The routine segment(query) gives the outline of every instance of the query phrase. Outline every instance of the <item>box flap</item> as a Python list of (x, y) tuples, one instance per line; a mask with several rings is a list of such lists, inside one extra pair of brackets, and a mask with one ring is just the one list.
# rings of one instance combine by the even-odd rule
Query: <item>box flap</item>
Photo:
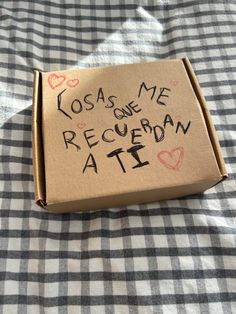
[(42, 124), (42, 86), (41, 73), (38, 71), (34, 71), (34, 91), (33, 98), (32, 121), (33, 130), (32, 135), (32, 140), (33, 162), (34, 179), (35, 199), (37, 204), (43, 207), (46, 205), (45, 180), (44, 169), (43, 151), (42, 138), (42, 132), (41, 128)]
[(212, 120), (211, 116), (206, 103), (205, 99), (203, 95), (198, 81), (194, 73), (194, 71), (188, 58), (186, 57), (187, 58), (183, 58), (183, 62), (188, 75), (194, 90), (197, 97), (202, 110), (210, 138), (211, 142), (216, 158), (220, 171), (222, 175), (222, 180), (223, 180), (228, 177), (227, 171), (225, 165), (220, 146)]

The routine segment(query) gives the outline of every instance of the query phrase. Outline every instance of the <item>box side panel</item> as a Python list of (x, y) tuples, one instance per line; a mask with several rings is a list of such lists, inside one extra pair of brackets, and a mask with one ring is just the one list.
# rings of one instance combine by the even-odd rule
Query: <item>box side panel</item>
[(34, 87), (33, 98), (32, 121), (32, 140), (33, 162), (34, 180), (35, 200), (37, 204), (44, 207), (46, 205), (45, 184), (44, 167), (43, 156), (42, 135), (41, 124), (42, 118), (41, 110), (42, 102), (42, 90), (41, 73), (35, 70), (34, 77)]
[(200, 193), (211, 187), (216, 184), (217, 184), (218, 180), (209, 180), (207, 181), (202, 181), (188, 185), (177, 186), (173, 187), (158, 189), (151, 190), (147, 191), (126, 193), (124, 194), (111, 195), (104, 197), (87, 199), (68, 202), (53, 204), (49, 204), (45, 207), (50, 211), (57, 213), (75, 212), (77, 211), (90, 210), (119, 207), (128, 205), (149, 203), (157, 201), (173, 199), (179, 197)]
[(185, 68), (190, 80), (201, 107), (202, 111), (206, 124), (209, 135), (211, 142), (221, 174), (222, 174), (222, 180), (226, 178), (228, 176), (224, 161), (222, 154), (220, 145), (217, 136), (212, 120), (211, 116), (209, 111), (204, 97), (201, 91), (201, 89), (198, 81), (195, 75), (192, 67), (190, 62), (188, 58), (184, 58), (183, 61)]

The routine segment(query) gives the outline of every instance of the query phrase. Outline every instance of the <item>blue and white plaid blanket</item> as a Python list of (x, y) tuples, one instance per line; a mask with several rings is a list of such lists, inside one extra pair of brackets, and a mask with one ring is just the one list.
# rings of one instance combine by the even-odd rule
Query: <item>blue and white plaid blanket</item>
[[(151, 1), (97, 0), (83, 1), (69, 0), (15, 1), (1, 0), (0, 5), (0, 194), (1, 201), (0, 224), (0, 313), (138, 313), (226, 313), (236, 313), (236, 119), (236, 2), (232, 0), (217, 1), (169, 0)], [(229, 176), (227, 180), (203, 194), (149, 205), (131, 206), (115, 209), (59, 215), (49, 213), (34, 204), (31, 138), (31, 113), (33, 70), (52, 71), (80, 67), (89, 67), (138, 62), (166, 58), (181, 58), (185, 56), (190, 58), (209, 106), (223, 152)]]

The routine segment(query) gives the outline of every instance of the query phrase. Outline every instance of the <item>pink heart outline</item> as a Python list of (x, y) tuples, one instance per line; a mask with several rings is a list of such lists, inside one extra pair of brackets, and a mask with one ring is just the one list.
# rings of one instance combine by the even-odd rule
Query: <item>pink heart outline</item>
[(170, 81), (171, 85), (176, 86), (178, 83), (178, 81), (176, 80), (172, 80)]
[(82, 123), (78, 123), (77, 126), (79, 129), (83, 129), (86, 125), (86, 123), (80, 122)]
[[(182, 164), (184, 156), (184, 148), (182, 147), (177, 147), (169, 151), (165, 150), (161, 151), (157, 154), (157, 157), (159, 160), (165, 167), (169, 169), (178, 171), (180, 168)], [(179, 155), (177, 162), (174, 164), (173, 165), (170, 161), (174, 158), (176, 151)], [(168, 156), (167, 158), (165, 157)]]
[(66, 79), (66, 76), (64, 75), (58, 75), (54, 73), (53, 73), (48, 76), (48, 83), (51, 88), (54, 89), (58, 87), (63, 84), (63, 83)]
[(67, 85), (70, 87), (74, 87), (78, 85), (79, 83), (79, 79), (75, 79), (77, 78), (73, 79), (67, 81)]

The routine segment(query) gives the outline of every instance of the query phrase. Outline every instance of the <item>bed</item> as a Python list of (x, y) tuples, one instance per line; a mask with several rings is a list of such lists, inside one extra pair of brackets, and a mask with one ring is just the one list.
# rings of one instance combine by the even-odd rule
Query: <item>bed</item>
[[(236, 109), (235, 105), (236, 89), (236, 4), (234, 0), (220, 1), (164, 0), (156, 1), (90, 0), (50, 1), (4, 1), (0, 3), (0, 202), (0, 313), (206, 313), (236, 313), (236, 184)], [(149, 204), (67, 214), (53, 214), (37, 206), (34, 201), (31, 132), (33, 70), (53, 71), (79, 67), (90, 67), (149, 61), (167, 58), (180, 58), (189, 57), (206, 98), (219, 139), (229, 176), (227, 180), (202, 194)]]

